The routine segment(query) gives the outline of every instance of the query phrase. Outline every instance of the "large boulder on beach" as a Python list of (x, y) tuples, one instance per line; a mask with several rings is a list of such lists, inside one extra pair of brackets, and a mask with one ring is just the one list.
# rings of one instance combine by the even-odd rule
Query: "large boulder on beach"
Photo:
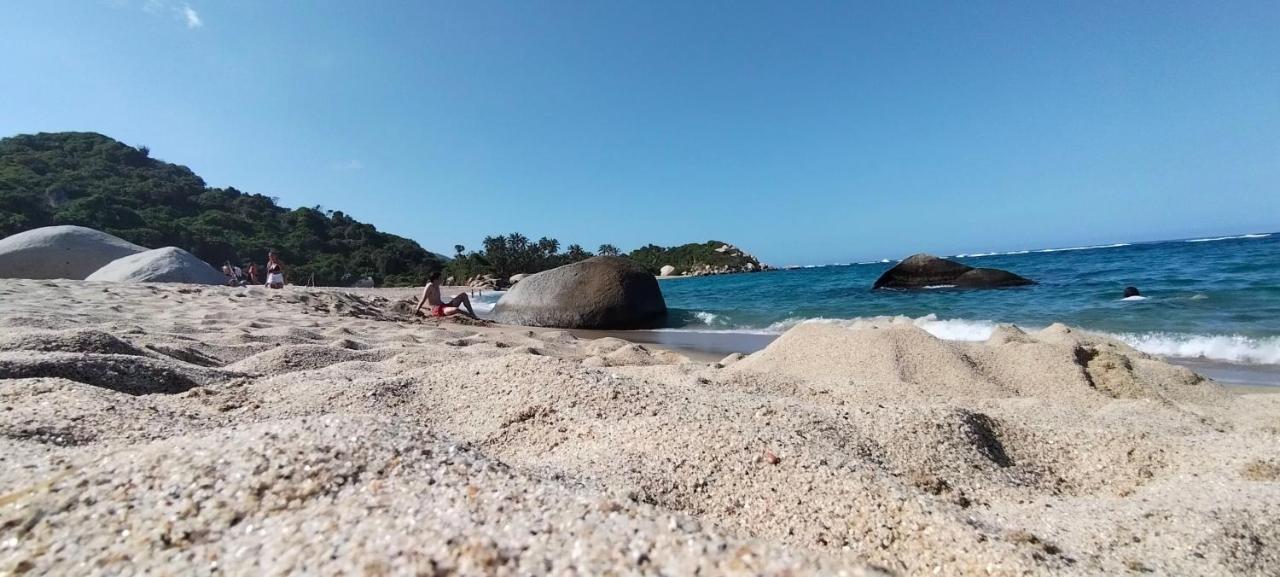
[(916, 254), (907, 258), (881, 275), (873, 285), (873, 289), (916, 289), (951, 286), (959, 288), (995, 288), (1030, 285), (1036, 282), (1010, 272), (998, 269), (970, 267), (966, 265), (927, 254)]
[(671, 265), (664, 265), (660, 270), (660, 276), (667, 277), (672, 276), (676, 273), (676, 268)]
[(0, 240), (0, 278), (51, 279), (63, 279), (82, 280), (95, 271), (118, 258), (143, 252), (147, 249), (109, 234), (82, 226), (62, 225), (38, 228), (19, 233)]
[(497, 322), (530, 326), (596, 329), (633, 329), (653, 326), (666, 316), (667, 308), (656, 279), (641, 266), (626, 258), (606, 256), (599, 256), (531, 275), (510, 289), (495, 306), (494, 315)]
[(208, 264), (186, 251), (175, 247), (164, 247), (124, 257), (111, 262), (89, 275), (85, 280), (92, 281), (133, 282), (166, 282), (217, 285), (225, 284), (227, 280), (226, 276)]

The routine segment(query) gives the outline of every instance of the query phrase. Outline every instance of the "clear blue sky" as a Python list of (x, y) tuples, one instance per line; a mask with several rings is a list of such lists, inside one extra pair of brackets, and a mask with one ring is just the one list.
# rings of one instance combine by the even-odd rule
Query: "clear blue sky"
[(211, 184), (275, 196), (288, 206), (323, 204), (447, 253), (456, 242), (475, 248), (484, 235), (516, 231), (594, 247), (607, 241), (623, 248), (715, 239), (730, 240), (775, 265), (861, 261), (931, 250), (941, 254), (1280, 230), (1280, 2), (1070, 2), (829, 2), (308, 2), (208, 0), (46, 0), (7, 3), (0, 21), (0, 134), (84, 129), (150, 148), (154, 156), (189, 166)]

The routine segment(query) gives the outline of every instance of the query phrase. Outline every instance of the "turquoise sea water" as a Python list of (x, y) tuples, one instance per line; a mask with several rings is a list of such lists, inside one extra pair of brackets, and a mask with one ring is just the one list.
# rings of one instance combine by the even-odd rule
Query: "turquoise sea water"
[[(1144, 351), (1206, 366), (1220, 372), (1236, 365), (1253, 376), (1238, 380), (1280, 385), (1280, 232), (1225, 237), (1029, 250), (994, 254), (943, 255), (974, 266), (1002, 268), (1039, 281), (1035, 286), (981, 291), (942, 289), (915, 291), (871, 291), (874, 280), (897, 261), (837, 265), (745, 274), (659, 280), (670, 312), (666, 329), (634, 332), (632, 339), (700, 350), (710, 353), (747, 352), (765, 346), (772, 337), (803, 321), (824, 322), (856, 326), (869, 320), (912, 322), (942, 339), (985, 340), (997, 323), (1013, 323), (1031, 331), (1059, 322), (1113, 335)], [(490, 291), (475, 302), (483, 316), (503, 293)], [(1123, 288), (1132, 285), (1142, 290), (1144, 300), (1122, 300)]]
[[(1032, 330), (1058, 322), (1112, 334), (1142, 350), (1161, 355), (1245, 364), (1280, 364), (1280, 233), (1228, 237), (1019, 251), (984, 255), (952, 255), (948, 257), (973, 266), (1002, 268), (1039, 281), (1037, 286), (981, 291), (938, 289), (919, 291), (871, 291), (870, 285), (895, 262), (837, 265), (761, 273), (663, 280), (660, 284), (671, 312), (668, 331), (780, 333), (800, 322), (816, 320), (854, 325), (871, 317), (902, 317), (899, 321), (916, 323), (942, 339), (985, 340), (995, 323), (1013, 323)], [(1122, 290), (1131, 284), (1140, 288), (1146, 300), (1122, 300)]]

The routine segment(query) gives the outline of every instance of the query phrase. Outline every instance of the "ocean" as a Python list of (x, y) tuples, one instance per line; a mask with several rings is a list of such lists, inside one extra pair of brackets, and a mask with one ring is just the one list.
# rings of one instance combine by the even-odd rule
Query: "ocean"
[[(912, 322), (942, 339), (984, 340), (998, 323), (1011, 323), (1032, 331), (1059, 322), (1115, 336), (1142, 351), (1172, 358), (1208, 362), (1219, 368), (1252, 368), (1258, 382), (1280, 385), (1280, 233), (1059, 248), (1039, 248), (1000, 253), (944, 255), (972, 266), (1001, 268), (1038, 281), (1034, 286), (992, 290), (871, 291), (872, 282), (897, 261), (838, 264), (759, 273), (683, 278), (659, 281), (670, 312), (666, 334), (640, 339), (721, 351), (762, 346), (777, 335), (801, 322), (826, 322), (854, 326), (871, 321)], [(1138, 286), (1145, 298), (1126, 300), (1121, 295), (1126, 286)], [(730, 346), (707, 347), (706, 343), (718, 340)]]

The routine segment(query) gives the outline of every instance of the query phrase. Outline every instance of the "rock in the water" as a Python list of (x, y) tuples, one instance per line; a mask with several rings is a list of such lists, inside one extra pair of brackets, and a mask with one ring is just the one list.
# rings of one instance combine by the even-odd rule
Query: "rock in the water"
[(106, 265), (89, 275), (85, 280), (92, 281), (137, 282), (170, 282), (215, 285), (226, 284), (226, 277), (211, 266), (188, 252), (174, 247), (164, 247), (120, 258)]
[(1035, 284), (1035, 282), (1005, 270), (987, 268), (975, 268), (964, 273), (955, 279), (954, 284), (959, 288), (986, 288), (1016, 286)]
[(503, 323), (545, 327), (607, 329), (631, 329), (652, 326), (666, 316), (667, 308), (656, 279), (633, 261), (619, 257), (600, 256), (531, 275), (515, 286), (503, 296), (494, 309), (496, 320)]
[(0, 278), (54, 279), (58, 278), (81, 280), (108, 263), (125, 256), (143, 252), (147, 249), (101, 231), (79, 226), (64, 225), (46, 227), (25, 231), (0, 240)]
[(917, 289), (931, 287), (953, 286), (959, 288), (995, 288), (1035, 284), (1034, 281), (1003, 270), (986, 268), (975, 268), (956, 262), (925, 254), (917, 254), (909, 257), (884, 273), (873, 285), (873, 289)]
[(666, 265), (660, 268), (660, 276), (666, 277), (675, 275), (676, 270), (675, 266), (670, 265)]

